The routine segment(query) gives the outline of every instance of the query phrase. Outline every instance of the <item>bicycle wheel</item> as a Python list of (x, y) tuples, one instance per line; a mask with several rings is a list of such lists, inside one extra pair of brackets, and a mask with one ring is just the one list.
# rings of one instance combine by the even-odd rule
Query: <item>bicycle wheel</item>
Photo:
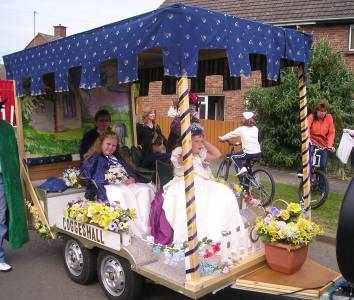
[[(311, 198), (311, 202), (310, 204), (312, 209), (314, 209), (318, 208), (324, 204), (327, 199), (329, 191), (329, 189), (328, 180), (326, 175), (323, 171), (316, 169), (311, 172), (311, 187), (310, 192)], [(299, 199), (303, 199), (303, 182), (302, 180), (299, 186)], [(323, 181), (323, 191), (321, 191), (320, 186), (320, 182)]]
[(275, 192), (275, 185), (274, 180), (271, 174), (267, 171), (263, 169), (257, 169), (253, 171), (251, 176), (249, 176), (249, 186), (251, 195), (255, 198), (261, 201), (262, 205), (266, 206), (272, 202)]
[(223, 180), (227, 181), (229, 175), (229, 171), (231, 163), (231, 160), (227, 157), (225, 157), (221, 163), (218, 169), (216, 177), (219, 179), (223, 179)]

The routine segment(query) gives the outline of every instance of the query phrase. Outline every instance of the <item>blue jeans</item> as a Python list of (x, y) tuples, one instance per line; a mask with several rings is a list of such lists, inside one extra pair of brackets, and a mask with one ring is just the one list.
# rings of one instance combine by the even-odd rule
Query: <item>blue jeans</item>
[(0, 176), (0, 263), (6, 262), (5, 261), (5, 255), (3, 247), (3, 243), (5, 236), (7, 232), (6, 219), (6, 211), (7, 207), (4, 189), (3, 178), (1, 173)]

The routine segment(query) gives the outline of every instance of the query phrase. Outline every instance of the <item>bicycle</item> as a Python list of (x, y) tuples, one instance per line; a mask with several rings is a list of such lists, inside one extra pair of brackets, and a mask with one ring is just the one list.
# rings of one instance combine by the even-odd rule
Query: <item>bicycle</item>
[[(260, 168), (253, 170), (253, 166), (257, 161), (257, 159), (246, 159), (244, 165), (247, 169), (247, 172), (241, 176), (239, 176), (240, 185), (241, 185), (245, 194), (251, 194), (255, 198), (261, 201), (262, 205), (266, 206), (272, 202), (275, 192), (275, 185), (273, 177), (267, 170)], [(228, 141), (225, 141), (230, 145), (230, 150), (225, 157), (221, 163), (217, 172), (217, 178), (227, 181), (229, 174), (231, 164), (236, 165), (232, 157), (234, 153), (234, 148), (241, 145), (240, 141), (234, 144)]]
[[(323, 171), (319, 169), (321, 160), (321, 151), (327, 150), (324, 148), (320, 148), (312, 143), (313, 148), (312, 152), (312, 157), (310, 157), (310, 182), (311, 186), (310, 189), (311, 201), (310, 205), (312, 209), (316, 209), (323, 205), (326, 201), (328, 196), (329, 191), (329, 187), (328, 180), (326, 175)], [(304, 183), (302, 179), (303, 179), (303, 174), (299, 172), (298, 176), (301, 180), (299, 187), (299, 200), (303, 202), (303, 187)], [(322, 180), (323, 184), (323, 189), (321, 192), (320, 184)]]

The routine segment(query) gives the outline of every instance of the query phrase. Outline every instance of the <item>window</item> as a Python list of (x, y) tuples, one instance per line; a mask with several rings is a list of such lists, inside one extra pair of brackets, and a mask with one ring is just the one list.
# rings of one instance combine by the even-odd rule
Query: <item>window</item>
[(76, 116), (76, 110), (75, 101), (75, 97), (73, 93), (69, 91), (68, 93), (63, 94), (63, 104), (64, 118), (67, 119), (75, 118)]
[(199, 115), (200, 119), (219, 120), (224, 120), (224, 96), (198, 96), (198, 98), (201, 102), (199, 109)]
[(349, 51), (354, 51), (354, 25), (350, 25), (349, 40)]

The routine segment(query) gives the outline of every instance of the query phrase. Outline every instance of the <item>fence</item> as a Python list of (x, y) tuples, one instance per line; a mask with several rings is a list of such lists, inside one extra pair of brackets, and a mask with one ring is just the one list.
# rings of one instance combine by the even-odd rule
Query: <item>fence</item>
[[(218, 142), (218, 136), (222, 136), (228, 132), (233, 130), (241, 125), (241, 121), (229, 121), (207, 120), (201, 119), (201, 124), (204, 128), (205, 132), (205, 137), (208, 141), (214, 145), (225, 155), (228, 151), (228, 144)], [(172, 121), (171, 117), (158, 116), (156, 120), (166, 138), (168, 137), (170, 130), (170, 125)]]

